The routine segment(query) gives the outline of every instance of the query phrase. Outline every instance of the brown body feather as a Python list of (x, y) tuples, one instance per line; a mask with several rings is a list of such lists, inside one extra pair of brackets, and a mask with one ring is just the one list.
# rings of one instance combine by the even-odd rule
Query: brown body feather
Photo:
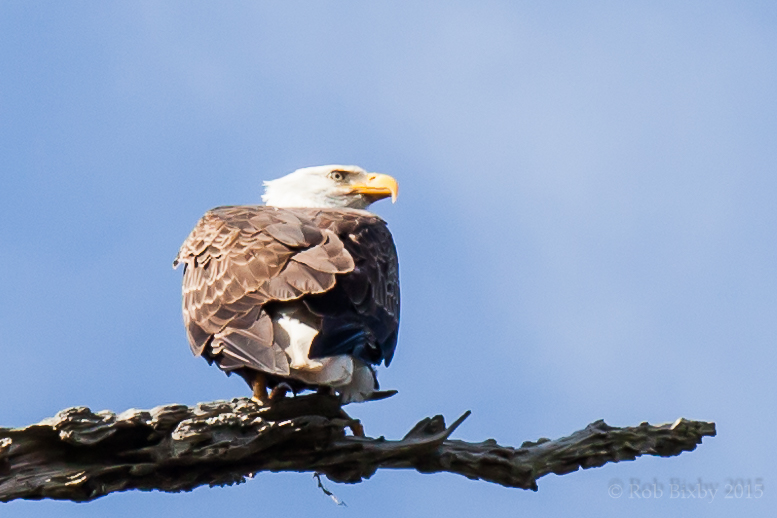
[(274, 338), (272, 320), (279, 308), (293, 307), (319, 331), (310, 352), (311, 358), (350, 354), (369, 364), (390, 363), (396, 345), (399, 316), (399, 286), (397, 256), (391, 235), (382, 219), (366, 211), (347, 209), (285, 209), (262, 206), (233, 206), (213, 209), (203, 216), (182, 246), (173, 265), (185, 264), (183, 283), (183, 316), (192, 351), (228, 372), (236, 371), (243, 376), (252, 371), (265, 372), (278, 381), (290, 374), (289, 359)]

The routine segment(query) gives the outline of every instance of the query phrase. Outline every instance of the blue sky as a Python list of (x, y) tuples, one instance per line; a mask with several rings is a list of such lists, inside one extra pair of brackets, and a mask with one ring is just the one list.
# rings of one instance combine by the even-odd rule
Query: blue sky
[[(442, 413), (452, 420), (469, 408), (474, 412), (455, 437), (478, 441), (492, 436), (506, 445), (568, 434), (599, 418), (618, 426), (687, 418), (717, 421), (719, 436), (675, 459), (650, 458), (541, 480), (539, 493), (514, 490), (453, 476), (383, 471), (361, 485), (328, 485), (350, 507), (338, 508), (319, 492), (309, 474), (264, 474), (242, 486), (172, 495), (133, 492), (109, 496), (92, 503), (16, 502), (1, 506), (7, 517), (181, 515), (210, 517), (215, 513), (281, 513), (285, 516), (413, 516), (432, 513), (450, 516), (578, 515), (583, 508), (599, 516), (766, 516), (774, 506), (777, 457), (768, 445), (774, 429), (777, 299), (777, 3), (752, 1), (582, 2), (40, 2), (4, 1), (0, 7), (0, 150), (2, 173), (0, 235), (0, 426), (23, 426), (75, 405), (114, 410), (246, 396), (247, 386), (190, 355), (180, 318), (180, 274), (169, 267), (178, 247), (202, 213), (215, 205), (259, 203), (261, 182), (310, 164), (351, 163), (396, 176), (401, 187), (398, 203), (374, 207), (389, 223), (399, 248), (403, 303), (399, 346), (392, 368), (380, 372), (382, 386), (401, 391), (391, 400), (351, 407), (371, 434), (399, 437), (424, 416)], [(611, 480), (669, 482), (673, 478), (720, 484), (716, 500), (610, 498), (607, 490)], [(761, 499), (723, 499), (723, 485), (736, 478), (764, 481)]]

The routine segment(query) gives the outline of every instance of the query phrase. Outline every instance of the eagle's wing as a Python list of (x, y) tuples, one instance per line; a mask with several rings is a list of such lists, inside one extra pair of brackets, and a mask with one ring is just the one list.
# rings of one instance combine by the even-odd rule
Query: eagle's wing
[(400, 306), (398, 261), (394, 242), (385, 222), (376, 215), (364, 211), (322, 210), (311, 216), (319, 228), (326, 229), (339, 236), (356, 264), (353, 271), (338, 277), (338, 281), (332, 289), (320, 294), (305, 297), (304, 301), (308, 308), (323, 319), (320, 332), (314, 340), (310, 352), (311, 359), (339, 354), (352, 354), (366, 363), (377, 364), (384, 360), (388, 366), (396, 348)]
[(334, 288), (337, 274), (346, 274), (354, 270), (354, 259), (337, 234), (326, 228), (320, 228), (305, 211), (256, 206), (219, 207), (206, 213), (183, 244), (173, 265), (185, 264), (183, 284), (183, 315), (192, 351), (218, 363), (226, 371), (248, 367), (281, 376), (289, 375), (289, 365), (284, 351), (273, 341), (273, 325), (266, 306), (271, 303), (294, 300), (307, 296), (324, 293)]

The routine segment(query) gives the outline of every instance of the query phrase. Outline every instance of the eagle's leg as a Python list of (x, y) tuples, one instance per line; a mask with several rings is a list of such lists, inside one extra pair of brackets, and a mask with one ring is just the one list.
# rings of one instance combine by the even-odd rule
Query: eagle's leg
[(290, 386), (286, 382), (281, 382), (272, 389), (269, 396), (270, 401), (274, 402), (285, 398), (288, 392), (292, 390)]
[(360, 421), (360, 420), (350, 417), (341, 407), (340, 412), (340, 417), (349, 421), (351, 423), (347, 426), (351, 429), (352, 434), (356, 437), (365, 437), (365, 433), (364, 428)]
[(336, 391), (335, 391), (334, 387), (333, 387), (326, 385), (322, 385), (317, 388), (317, 393), (321, 395), (334, 396), (336, 395)]
[(253, 392), (252, 400), (263, 406), (267, 406), (271, 403), (267, 393), (267, 378), (265, 374), (261, 372), (255, 372), (251, 384)]
[[(339, 417), (343, 419), (348, 420), (351, 424), (348, 425), (354, 436), (361, 437), (365, 437), (365, 433), (364, 428), (360, 421), (349, 416), (341, 407), (339, 411)], [(322, 385), (317, 388), (317, 394), (324, 396), (337, 396), (336, 390), (333, 386)]]

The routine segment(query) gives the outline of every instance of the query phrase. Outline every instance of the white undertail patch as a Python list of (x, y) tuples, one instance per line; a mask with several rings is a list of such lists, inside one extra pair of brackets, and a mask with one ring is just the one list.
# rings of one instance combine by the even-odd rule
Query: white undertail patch
[(353, 374), (349, 383), (338, 388), (340, 395), (341, 403), (344, 404), (352, 402), (362, 402), (368, 400), (375, 390), (376, 381), (375, 374), (372, 368), (359, 360), (353, 359), (354, 368), (353, 369)]
[(365, 401), (374, 392), (375, 382), (375, 374), (371, 367), (348, 355), (339, 355), (317, 359), (310, 359), (308, 355), (313, 341), (319, 330), (297, 317), (304, 317), (297, 308), (288, 310), (281, 310), (273, 319), (275, 343), (282, 348), (289, 358), (290, 368), (290, 377), (312, 385), (322, 385), (334, 387), (340, 392), (342, 403)]
[(275, 333), (276, 341), (284, 350), (289, 357), (290, 369), (302, 369), (312, 371), (320, 371), (323, 367), (323, 362), (309, 359), (309, 351), (313, 340), (318, 333), (316, 329), (291, 316), (285, 312), (281, 312), (278, 318), (273, 320), (273, 323), (280, 327), (286, 333)]

